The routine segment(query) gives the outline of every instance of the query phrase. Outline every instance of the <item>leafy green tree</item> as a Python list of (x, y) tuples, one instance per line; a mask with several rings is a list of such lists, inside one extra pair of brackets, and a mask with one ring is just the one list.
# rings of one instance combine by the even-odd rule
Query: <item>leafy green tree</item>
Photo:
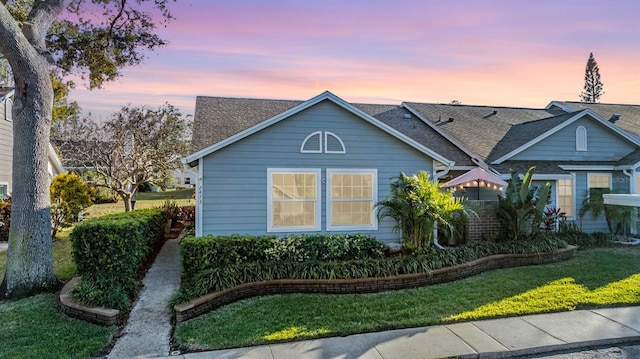
[(592, 53), (591, 52), (586, 65), (585, 72), (585, 82), (583, 90), (580, 96), (582, 102), (594, 103), (598, 102), (599, 98), (604, 94), (603, 87), (603, 83), (602, 83), (598, 65)]
[(54, 94), (51, 78), (51, 68), (57, 68), (63, 76), (72, 73), (80, 74), (91, 88), (99, 88), (103, 83), (117, 79), (123, 66), (140, 64), (144, 58), (144, 52), (166, 44), (154, 32), (156, 25), (165, 23), (172, 18), (166, 6), (171, 0), (11, 0), (0, 0), (0, 54), (7, 60), (12, 72), (15, 91), (13, 111), (13, 206), (6, 271), (0, 289), (0, 297), (17, 298), (53, 288), (57, 285), (53, 267), (50, 227), (51, 223), (49, 177), (47, 163)]
[(461, 198), (455, 198), (452, 191), (442, 190), (440, 185), (431, 181), (429, 173), (421, 171), (415, 175), (409, 176), (400, 172), (398, 179), (390, 184), (391, 192), (386, 199), (377, 203), (379, 221), (390, 216), (395, 222), (394, 229), (402, 232), (403, 245), (409, 248), (418, 250), (426, 247), (434, 242), (434, 230), (439, 226), (454, 231), (454, 214), (468, 216), (476, 213), (464, 207)]
[(92, 193), (89, 187), (79, 176), (74, 173), (64, 173), (55, 176), (52, 181), (50, 192), (52, 206), (51, 207), (51, 217), (52, 215), (51, 225), (52, 237), (55, 238), (60, 228), (69, 228), (77, 222), (82, 211), (92, 205)]
[(507, 239), (523, 239), (528, 233), (535, 234), (540, 230), (540, 225), (544, 219), (544, 211), (550, 197), (550, 183), (545, 183), (541, 188), (532, 184), (533, 175), (535, 171), (535, 167), (531, 167), (527, 172), (522, 179), (515, 171), (511, 170), (511, 178), (503, 196), (499, 196), (498, 201), (498, 205), (496, 214), (505, 232)]

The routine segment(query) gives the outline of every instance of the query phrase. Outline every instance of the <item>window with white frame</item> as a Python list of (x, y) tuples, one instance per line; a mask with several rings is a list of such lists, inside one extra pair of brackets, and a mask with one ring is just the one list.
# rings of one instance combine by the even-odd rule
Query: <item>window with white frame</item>
[(320, 169), (268, 169), (268, 228), (268, 232), (309, 231), (317, 231), (321, 229), (320, 218)]
[(576, 151), (587, 151), (587, 131), (585, 127), (583, 126), (578, 126), (576, 129)]
[(353, 230), (373, 230), (377, 229), (377, 220), (374, 214), (374, 207), (377, 200), (377, 169), (326, 169), (327, 183), (327, 222), (326, 226), (328, 231)]
[(0, 183), (0, 200), (4, 200), (8, 198), (8, 184), (6, 183)]
[(310, 153), (317, 154), (321, 153), (330, 154), (346, 154), (346, 149), (344, 144), (340, 137), (334, 133), (327, 131), (323, 132), (319, 130), (308, 135), (302, 142), (300, 149), (300, 153)]
[(574, 218), (574, 196), (573, 179), (559, 179), (557, 182), (557, 207), (564, 213), (566, 218)]
[(12, 116), (13, 100), (9, 98), (10, 99), (6, 99), (5, 104), (5, 119), (8, 121), (12, 121)]
[(603, 193), (609, 193), (611, 188), (612, 178), (612, 174), (588, 174), (588, 192), (589, 197), (596, 196), (602, 196)]

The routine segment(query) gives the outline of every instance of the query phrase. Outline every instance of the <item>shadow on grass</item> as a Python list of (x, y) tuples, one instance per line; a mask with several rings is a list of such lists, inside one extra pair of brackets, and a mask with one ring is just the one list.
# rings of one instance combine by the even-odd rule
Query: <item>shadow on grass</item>
[(572, 260), (555, 264), (495, 270), (454, 282), (413, 289), (370, 294), (325, 295), (311, 294), (278, 295), (249, 299), (234, 303), (199, 318), (178, 324), (175, 334), (177, 343), (193, 344), (211, 349), (217, 349), (351, 334), (403, 328), (427, 326), (449, 322), (485, 318), (571, 310), (580, 307), (635, 305), (640, 303), (640, 249), (608, 249), (582, 251)]

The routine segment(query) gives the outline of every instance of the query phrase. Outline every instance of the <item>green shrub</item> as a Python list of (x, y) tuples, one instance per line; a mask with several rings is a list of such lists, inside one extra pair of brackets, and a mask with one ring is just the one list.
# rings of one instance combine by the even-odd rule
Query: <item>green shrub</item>
[(55, 238), (60, 228), (67, 228), (78, 222), (82, 211), (92, 205), (92, 192), (90, 188), (79, 176), (74, 173), (62, 173), (53, 177), (50, 187), (51, 213), (51, 219), (52, 237)]
[(369, 258), (381, 258), (384, 254), (384, 245), (371, 236), (357, 235), (292, 235), (282, 238), (273, 235), (257, 236), (243, 236), (239, 235), (223, 236), (189, 237), (183, 239), (181, 243), (181, 254), (184, 277), (189, 277), (209, 268), (221, 268), (246, 262), (265, 261), (328, 261), (349, 260)]
[(11, 216), (11, 204), (10, 200), (4, 200), (0, 199), (0, 241), (8, 241), (9, 235), (10, 224)]
[[(218, 291), (244, 283), (280, 279), (348, 279), (374, 277), (382, 277), (413, 273), (427, 273), (434, 269), (461, 264), (494, 254), (520, 254), (550, 252), (568, 246), (564, 241), (550, 233), (541, 233), (531, 240), (496, 242), (473, 241), (465, 245), (445, 250), (439, 250), (432, 248), (425, 248), (418, 254), (390, 258), (372, 257), (364, 257), (347, 260), (334, 260), (324, 261), (317, 258), (301, 262), (295, 258), (265, 258), (257, 260), (240, 260), (234, 263), (228, 260), (226, 265), (214, 266), (198, 266), (198, 271), (191, 267), (188, 275), (184, 275), (182, 286), (172, 300), (172, 304), (186, 301), (213, 291)], [(182, 249), (193, 246), (193, 242), (216, 242), (215, 237), (206, 237), (202, 238), (191, 238), (182, 242)], [(189, 261), (197, 262), (195, 253), (188, 249), (195, 256)], [(257, 237), (265, 241), (274, 237)], [(228, 243), (230, 237), (225, 237), (221, 240)], [(224, 253), (223, 249), (217, 248), (221, 251), (215, 253)], [(251, 237), (245, 237), (241, 242)], [(301, 238), (296, 236), (296, 242)], [(260, 245), (266, 245), (262, 241)]]
[[(137, 274), (138, 269), (143, 265), (152, 248), (164, 237), (165, 212), (161, 210), (139, 210), (130, 212), (105, 216), (83, 222), (76, 226), (70, 234), (72, 242), (72, 253), (79, 273), (82, 277), (81, 283), (77, 286), (73, 296), (87, 304), (96, 305), (118, 309), (126, 309), (138, 287)], [(126, 302), (121, 298), (127, 298)]]

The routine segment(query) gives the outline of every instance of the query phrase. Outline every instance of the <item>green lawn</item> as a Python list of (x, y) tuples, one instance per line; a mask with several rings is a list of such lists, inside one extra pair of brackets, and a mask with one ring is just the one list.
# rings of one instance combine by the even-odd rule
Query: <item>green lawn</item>
[[(170, 190), (162, 192), (150, 192), (138, 193), (136, 196), (137, 200), (135, 205), (135, 209), (145, 209), (162, 207), (166, 201), (175, 201), (179, 207), (180, 206), (195, 205), (195, 200), (193, 199), (194, 191), (194, 188), (182, 189)], [(85, 210), (85, 218), (96, 218), (107, 214), (123, 212), (125, 211), (124, 204), (121, 199), (118, 203), (111, 203), (97, 204), (90, 207)]]
[(607, 248), (581, 251), (575, 259), (556, 264), (496, 270), (459, 281), (416, 289), (361, 295), (315, 295), (309, 294), (279, 295), (249, 299), (229, 305), (199, 318), (177, 325), (175, 333), (176, 343), (193, 344), (203, 348), (217, 349), (306, 339), (327, 336), (334, 336), (407, 327), (413, 327), (468, 320), (570, 310), (603, 306), (640, 305), (640, 248), (626, 249)]
[(32, 297), (15, 301), (0, 301), (0, 321), (1, 325), (0, 336), (0, 358), (35, 358), (85, 358), (101, 349), (110, 341), (111, 335), (115, 332), (115, 328), (108, 328), (69, 318), (57, 310), (57, 295), (51, 294), (42, 294)]

